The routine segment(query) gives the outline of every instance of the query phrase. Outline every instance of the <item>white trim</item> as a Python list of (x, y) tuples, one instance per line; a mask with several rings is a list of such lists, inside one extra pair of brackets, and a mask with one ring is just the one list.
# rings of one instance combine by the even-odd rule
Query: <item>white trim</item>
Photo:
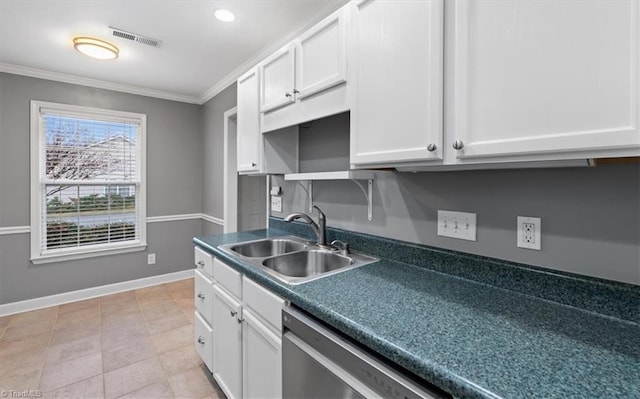
[[(50, 102), (30, 100), (30, 224), (31, 228), (30, 259), (35, 264), (80, 259), (104, 255), (122, 253), (142, 250), (147, 246), (146, 223), (146, 136), (147, 118), (146, 114)], [(70, 248), (49, 250), (43, 247), (44, 232), (45, 228), (42, 224), (44, 208), (43, 185), (45, 181), (44, 170), (45, 154), (41, 128), (43, 109), (48, 113), (59, 113), (92, 118), (100, 120), (120, 117), (124, 119), (137, 122), (136, 149), (137, 153), (135, 169), (137, 174), (134, 180), (128, 183), (136, 185), (135, 208), (138, 239), (115, 244), (83, 246)]]
[[(201, 213), (194, 213), (192, 214), (181, 214), (160, 216), (146, 217), (146, 223), (153, 223), (168, 222), (190, 220), (199, 219), (223, 226), (225, 225), (225, 220)], [(0, 227), (0, 236), (4, 235), (23, 234), (31, 233), (31, 226), (10, 226), (8, 227)]]
[(159, 216), (147, 217), (146, 220), (147, 223), (152, 223), (165, 222), (178, 221), (198, 219), (202, 219), (204, 215), (200, 213), (195, 213), (191, 214), (183, 214), (169, 215)]
[(225, 223), (224, 220), (214, 217), (210, 215), (205, 214), (201, 214), (202, 219), (209, 222), (220, 225), (220, 226), (224, 227)]
[(147, 244), (141, 244), (139, 241), (118, 246), (106, 244), (100, 244), (83, 247), (76, 247), (48, 250), (46, 254), (34, 255), (29, 260), (34, 264), (41, 264), (76, 260), (102, 256), (121, 254), (133, 252), (142, 251), (147, 248)]
[(2, 235), (21, 234), (30, 233), (30, 226), (11, 226), (9, 227), (0, 227), (0, 236)]
[(74, 75), (55, 72), (29, 67), (5, 63), (0, 63), (0, 72), (66, 83), (115, 91), (144, 96), (180, 102), (195, 104), (202, 104), (198, 97), (185, 95), (164, 91), (117, 83)]
[[(223, 226), (224, 228), (224, 233), (237, 232), (237, 189), (238, 181), (237, 158), (237, 152), (233, 150), (234, 156), (228, 156), (233, 152), (230, 151), (231, 143), (236, 143), (233, 147), (237, 146), (237, 106), (224, 112), (224, 117), (223, 162), (223, 191), (224, 195), (223, 202), (223, 215), (226, 222)], [(230, 121), (236, 118), (236, 129), (230, 129)]]
[(17, 313), (39, 309), (68, 303), (132, 290), (190, 278), (194, 276), (194, 270), (191, 269), (182, 271), (171, 273), (106, 285), (74, 291), (37, 298), (4, 304), (0, 304), (0, 316), (5, 316)]

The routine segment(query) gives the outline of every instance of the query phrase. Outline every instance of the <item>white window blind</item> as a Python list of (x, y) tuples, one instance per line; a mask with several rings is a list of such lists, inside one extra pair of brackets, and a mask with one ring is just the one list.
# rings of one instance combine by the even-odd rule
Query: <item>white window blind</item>
[(90, 108), (38, 102), (32, 103), (32, 125), (36, 122), (37, 128), (32, 127), (32, 151), (32, 156), (37, 153), (37, 198), (32, 198), (32, 225), (35, 217), (38, 221), (37, 240), (32, 236), (32, 259), (106, 251), (145, 244), (144, 185), (144, 134), (146, 119), (143, 115)]

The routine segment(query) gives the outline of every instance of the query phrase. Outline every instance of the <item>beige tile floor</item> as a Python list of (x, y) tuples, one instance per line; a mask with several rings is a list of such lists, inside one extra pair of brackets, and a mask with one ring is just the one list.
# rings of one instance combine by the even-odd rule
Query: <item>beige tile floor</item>
[(32, 397), (57, 398), (154, 398), (225, 398), (195, 351), (193, 343), (193, 319), (194, 315), (193, 278), (180, 281), (4, 317), (0, 318), (0, 397), (10, 397), (32, 390)]

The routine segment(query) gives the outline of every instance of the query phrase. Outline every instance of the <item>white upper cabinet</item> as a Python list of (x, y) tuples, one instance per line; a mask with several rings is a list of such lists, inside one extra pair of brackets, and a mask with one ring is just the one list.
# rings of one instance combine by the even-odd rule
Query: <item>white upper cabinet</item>
[(295, 45), (291, 44), (286, 47), (278, 51), (261, 63), (260, 68), (261, 73), (260, 96), (260, 112), (267, 112), (294, 102), (295, 100), (294, 92), (295, 80)]
[(298, 130), (297, 126), (285, 128), (263, 135), (260, 130), (260, 76), (256, 67), (237, 80), (237, 170), (241, 174), (293, 173), (297, 172), (298, 162)]
[(237, 80), (237, 86), (237, 163), (238, 171), (243, 173), (259, 171), (261, 164), (261, 136), (259, 124), (259, 82), (257, 70), (255, 68), (250, 71)]
[(303, 99), (346, 81), (346, 33), (345, 10), (341, 9), (305, 33), (296, 40), (296, 86), (295, 93), (297, 99)]
[(453, 53), (453, 60), (446, 70), (447, 79), (452, 79), (451, 121), (447, 129), (447, 149), (450, 153), (449, 163), (466, 163), (493, 161), (545, 160), (621, 156), (637, 156), (640, 152), (639, 107), (639, 60), (640, 38), (638, 29), (640, 1), (583, 0), (561, 1), (523, 1), (519, 0), (483, 1), (458, 0), (447, 4), (447, 22), (453, 27), (446, 45)]
[(349, 107), (346, 84), (347, 78), (347, 33), (349, 22), (349, 4), (334, 12), (282, 49), (272, 55), (260, 64), (261, 88), (260, 108), (261, 112), (261, 132), (267, 132), (346, 111)]
[(399, 162), (441, 160), (443, 155), (442, 141), (443, 99), (443, 1), (428, 1), (400, 0), (396, 1), (368, 0), (355, 2), (353, 13), (352, 43), (349, 54), (350, 67), (349, 78), (352, 85), (350, 162), (354, 168), (359, 165), (386, 164), (393, 165)]

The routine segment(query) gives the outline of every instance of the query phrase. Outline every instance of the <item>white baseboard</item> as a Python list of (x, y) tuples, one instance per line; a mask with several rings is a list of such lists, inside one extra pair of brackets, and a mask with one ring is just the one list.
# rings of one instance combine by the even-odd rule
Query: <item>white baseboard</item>
[(0, 304), (0, 316), (5, 316), (17, 313), (39, 309), (68, 303), (136, 289), (147, 287), (194, 277), (194, 270), (190, 269), (182, 271), (117, 283), (95, 287), (37, 298), (4, 304)]

